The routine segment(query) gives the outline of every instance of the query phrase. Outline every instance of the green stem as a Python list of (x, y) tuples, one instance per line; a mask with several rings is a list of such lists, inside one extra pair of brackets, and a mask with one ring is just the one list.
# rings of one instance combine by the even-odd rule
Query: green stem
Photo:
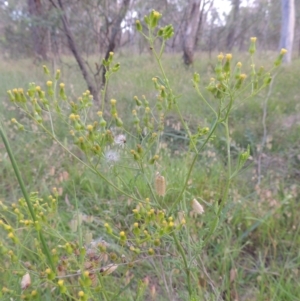
[(49, 115), (50, 122), (52, 134), (55, 138), (55, 133), (53, 124), (52, 117), (49, 107), (48, 105), (47, 107)]
[(199, 154), (201, 151), (205, 146), (209, 140), (216, 129), (217, 125), (219, 121), (219, 116), (215, 121), (211, 130), (209, 134), (199, 150), (197, 152), (195, 156), (194, 157), (189, 169), (185, 182), (177, 198), (172, 205), (169, 211), (169, 212), (173, 212), (172, 211), (181, 200), (181, 198), (188, 184), (189, 179), (192, 171), (197, 159)]
[(230, 142), (229, 126), (228, 123), (228, 117), (227, 117), (224, 124), (225, 126), (226, 139), (227, 147), (227, 161), (228, 167), (227, 165), (228, 169), (228, 179), (230, 179), (231, 175), (231, 159)]
[(214, 109), (204, 97), (201, 92), (198, 85), (195, 84), (195, 89), (197, 93), (199, 96), (212, 111), (217, 117), (218, 115), (217, 113)]
[[(79, 210), (78, 203), (77, 195), (76, 194), (75, 183), (73, 182), (74, 189), (75, 203), (76, 212), (77, 218), (77, 224), (79, 247), (81, 251), (83, 244), (82, 228), (80, 222)], [(81, 255), (81, 259), (83, 259), (82, 257)], [(82, 261), (81, 262), (82, 264)]]
[[(37, 125), (41, 127), (51, 138), (55, 141), (69, 154), (79, 162), (86, 167), (95, 174), (99, 176), (102, 179), (109, 185), (122, 194), (135, 200), (140, 202), (141, 200), (127, 193), (121, 189), (119, 188), (111, 182), (102, 174), (96, 169), (86, 163), (79, 158), (66, 147), (54, 136), (52, 134), (43, 124), (39, 123)], [(33, 116), (27, 112), (25, 110), (24, 112), (33, 120), (35, 120)]]
[[(170, 93), (172, 93), (171, 87), (170, 86), (169, 81), (167, 77), (164, 69), (161, 62), (161, 54), (158, 55), (154, 48), (154, 43), (153, 39), (150, 38), (150, 46), (152, 47), (154, 55), (158, 65), (163, 77), (165, 83), (168, 91)], [(189, 129), (184, 120), (180, 110), (177, 104), (175, 104), (175, 106), (176, 110), (181, 122), (189, 137), (189, 138), (193, 145), (195, 152), (197, 152), (197, 149), (195, 144), (193, 141), (192, 136)]]
[(153, 198), (157, 206), (161, 207), (159, 203), (153, 190), (152, 186), (148, 180), (146, 176), (146, 173), (142, 162), (139, 162), (138, 164), (141, 172), (142, 172), (144, 178), (150, 191)]
[(189, 293), (190, 299), (192, 296), (191, 277), (191, 275), (189, 267), (187, 263), (187, 261), (184, 249), (183, 248), (177, 238), (176, 234), (173, 231), (172, 236), (174, 239), (174, 241), (179, 252), (180, 253), (184, 263), (187, 280), (188, 291)]
[(105, 301), (108, 301), (109, 299), (106, 291), (105, 290), (104, 286), (103, 281), (102, 275), (101, 274), (98, 278), (100, 282), (101, 286), (101, 292), (103, 297)]
[[(23, 195), (30, 213), (31, 217), (34, 222), (37, 222), (36, 216), (31, 203), (30, 198), (25, 187), (24, 183), (17, 164), (12, 151), (1, 124), (0, 125), (0, 134), (5, 146), (6, 150), (8, 154), (17, 179), (21, 189)], [(55, 271), (55, 266), (54, 266), (50, 252), (41, 230), (37, 230), (38, 234), (38, 236), (42, 244), (44, 253), (52, 270)]]
[[(91, 162), (88, 157), (87, 155), (87, 157), (91, 165), (89, 165), (83, 161), (79, 158), (67, 148), (58, 140), (53, 137), (52, 137), (61, 147), (79, 162), (89, 169), (91, 171), (98, 176), (103, 180), (109, 185), (113, 187), (115, 190), (128, 197), (139, 202), (141, 202), (141, 200), (132, 195), (129, 194), (124, 191), (111, 182), (101, 173), (95, 168), (92, 166)], [(44, 128), (44, 129), (47, 133), (51, 135), (47, 130), (47, 129)]]
[[(105, 101), (107, 90), (109, 79), (110, 76), (108, 74), (109, 70), (106, 70), (106, 74), (107, 76), (105, 82), (104, 88), (101, 92), (102, 96), (102, 111), (104, 114), (104, 109)], [(106, 68), (104, 65), (103, 68)]]
[(223, 123), (225, 128), (225, 132), (227, 148), (227, 181), (224, 194), (222, 197), (222, 200), (218, 211), (218, 215), (220, 214), (224, 206), (227, 202), (229, 191), (230, 186), (232, 178), (231, 158), (230, 141), (229, 127), (228, 120), (228, 116), (227, 116)]

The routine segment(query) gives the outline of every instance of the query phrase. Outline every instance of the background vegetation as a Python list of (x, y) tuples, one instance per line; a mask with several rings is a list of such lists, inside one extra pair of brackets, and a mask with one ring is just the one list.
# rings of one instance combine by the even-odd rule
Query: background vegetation
[[(195, 263), (197, 289), (202, 300), (299, 300), (300, 292), (298, 282), (300, 262), (299, 252), (300, 242), (298, 215), (299, 209), (299, 169), (300, 163), (298, 138), (300, 117), (298, 74), (300, 69), (300, 62), (295, 44), (293, 64), (282, 66), (276, 73), (270, 86), (257, 96), (237, 99), (230, 119), (231, 135), (230, 146), (234, 159), (250, 145), (251, 155), (244, 170), (232, 183), (229, 194), (230, 204), (220, 227), (201, 254), (201, 260)], [(62, 48), (60, 52), (47, 52), (48, 58), (39, 58), (33, 63), (29, 33), (22, 24), (31, 24), (22, 12), (15, 20), (4, 12), (9, 8), (6, 4), (1, 11), (10, 21), (6, 23), (5, 30), (10, 27), (13, 32), (2, 38), (3, 46), (6, 50), (0, 63), (1, 121), (12, 148), (28, 191), (38, 193), (39, 197), (47, 199), (50, 194), (58, 196), (59, 218), (56, 225), (69, 241), (77, 241), (79, 233), (71, 228), (78, 215), (83, 219), (81, 234), (84, 241), (103, 239), (118, 251), (118, 245), (107, 235), (104, 225), (108, 221), (120, 230), (134, 206), (134, 201), (118, 195), (96, 176), (80, 165), (54, 141), (44, 134), (33, 124), (22, 133), (10, 119), (15, 117), (21, 123), (26, 123), (24, 114), (8, 100), (7, 91), (16, 87), (28, 88), (28, 81), (44, 87), (46, 81), (41, 66), (45, 61), (55, 75), (57, 65), (61, 70), (61, 74), (69, 100), (75, 100), (87, 87), (77, 60), (72, 57), (64, 36), (60, 35)], [(230, 32), (229, 14), (224, 25), (213, 25), (207, 39), (211, 39), (213, 46), (206, 41), (204, 28), (210, 24), (207, 11), (207, 22), (203, 21), (192, 65), (188, 68), (182, 63), (182, 53), (172, 50), (171, 43), (167, 45), (163, 63), (174, 93), (179, 95), (178, 104), (186, 122), (195, 130), (199, 123), (204, 126), (210, 126), (211, 114), (199, 99), (191, 81), (195, 71), (201, 74), (200, 88), (206, 98), (210, 99), (209, 92), (205, 89), (214, 73), (217, 51), (230, 49), (224, 32)], [(112, 278), (103, 278), (109, 290), (120, 289), (124, 290), (115, 300), (180, 300), (188, 300), (182, 291), (184, 275), (177, 256), (168, 256), (161, 264), (150, 260), (144, 260), (134, 265), (133, 269), (117, 271)], [(136, 94), (141, 99), (144, 94), (151, 104), (155, 104), (157, 93), (153, 88), (152, 78), (160, 75), (154, 59), (133, 31), (127, 33), (135, 43), (115, 49), (115, 60), (120, 62), (121, 68), (113, 77), (108, 87), (107, 99), (115, 98), (118, 102), (118, 110), (126, 122), (130, 122), (135, 105), (133, 98)], [(191, 194), (200, 197), (205, 211), (214, 203), (219, 202), (224, 193), (226, 178), (226, 141), (224, 132), (221, 128), (216, 131), (216, 138), (211, 141), (198, 158), (188, 190)], [(164, 174), (169, 187), (177, 187), (186, 172), (185, 162), (182, 158), (189, 148), (186, 134), (175, 112), (170, 111), (164, 122), (165, 127), (160, 146), (163, 150)], [(11, 265), (14, 259), (5, 248), (9, 245), (6, 230), (0, 227), (0, 250), (1, 262), (0, 267), (1, 299), (6, 300), (5, 288), (13, 289), (22, 297), (20, 282), (26, 269), (37, 273), (39, 264), (33, 253), (16, 253), (18, 265)], [(0, 217), (4, 223), (14, 221), (14, 206), (22, 195), (3, 144), (0, 143), (0, 199), (2, 203)], [(279, 42), (279, 23), (280, 8), (272, 2), (256, 1), (262, 7), (268, 7), (275, 12), (269, 19), (270, 30), (258, 42), (258, 50), (256, 65), (271, 68), (277, 55), (275, 51)], [(243, 9), (242, 13), (252, 12), (253, 27), (246, 25), (242, 35), (236, 34), (232, 47), (233, 63), (249, 60), (247, 38), (262, 30), (253, 28), (266, 24), (254, 22), (255, 10), (263, 11), (254, 5)], [(97, 47), (91, 50), (80, 49), (86, 62), (91, 66), (106, 54), (109, 42), (96, 55)], [(197, 233), (204, 229), (207, 221), (202, 215), (192, 217), (193, 222), (191, 238), (197, 240)], [(57, 135), (67, 147), (72, 145), (66, 125), (57, 123)], [(173, 22), (180, 11), (168, 3), (165, 9), (165, 24)], [(36, 243), (31, 232), (27, 232), (20, 226), (15, 230), (24, 233), (22, 244), (30, 249)], [(92, 39), (85, 29), (80, 37), (79, 22), (74, 21), (78, 28), (71, 27), (76, 39)], [(15, 1), (12, 10), (16, 12), (16, 6), (23, 12), (26, 3)], [(147, 191), (143, 183), (136, 181), (138, 191)], [(59, 29), (61, 25), (56, 14), (46, 14), (54, 19)], [(78, 43), (83, 49), (85, 45), (92, 47), (90, 40)], [(84, 161), (82, 152), (72, 147), (77, 156)], [(149, 8), (140, 4), (141, 16)], [(174, 49), (181, 51), (181, 43), (174, 43)], [(245, 65), (246, 73), (250, 73), (250, 61)], [(75, 18), (77, 14), (72, 14), (70, 5), (69, 17)], [(95, 83), (101, 83), (101, 77), (96, 77)], [(36, 285), (46, 289), (43, 282)], [(239, 22), (250, 20), (241, 17)], [(187, 210), (193, 215), (191, 205)], [(167, 199), (168, 204), (172, 205), (172, 199)], [(24, 38), (18, 40), (17, 34)], [(94, 105), (98, 110), (99, 102)], [(107, 169), (110, 163), (107, 157)], [(8, 38), (15, 38), (11, 43)], [(95, 67), (94, 73), (100, 71)]]

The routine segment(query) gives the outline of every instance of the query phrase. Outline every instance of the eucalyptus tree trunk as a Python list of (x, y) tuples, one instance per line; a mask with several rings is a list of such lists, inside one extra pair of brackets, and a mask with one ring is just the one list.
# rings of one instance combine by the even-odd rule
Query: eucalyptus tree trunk
[[(109, 42), (108, 46), (106, 50), (105, 59), (108, 59), (109, 55), (109, 53), (114, 51), (116, 44), (117, 37), (121, 30), (121, 24), (125, 17), (128, 10), (130, 4), (130, 0), (123, 0), (118, 14), (112, 26), (111, 33), (109, 38)], [(106, 81), (105, 74), (106, 74), (106, 70), (107, 69), (103, 68), (102, 79), (102, 84), (104, 85)]]
[(236, 29), (239, 22), (239, 16), (240, 0), (232, 0), (232, 10), (230, 13), (228, 22), (229, 24), (228, 32), (226, 40), (227, 51), (231, 51), (234, 45), (236, 38)]
[[(64, 6), (62, 0), (58, 0), (58, 6), (61, 11), (61, 20), (63, 25), (63, 29), (65, 34), (67, 38), (69, 47), (76, 60), (78, 65), (85, 80), (89, 90), (93, 96), (95, 102), (99, 104), (100, 104), (99, 93), (99, 89), (97, 89), (97, 85), (94, 83), (86, 65), (82, 56), (75, 41), (75, 39), (69, 25)], [(54, 2), (52, 1), (51, 1), (54, 6), (56, 6)]]
[(200, 11), (201, 0), (189, 0), (186, 16), (186, 28), (183, 40), (183, 55), (184, 63), (189, 66), (189, 65), (193, 64), (194, 56), (194, 51), (198, 29), (199, 22), (201, 10)]
[(293, 43), (294, 39), (295, 21), (295, 5), (294, 0), (281, 0), (282, 10), (282, 20), (281, 31), (280, 48), (284, 48), (288, 50), (287, 54), (284, 57), (284, 62), (289, 63), (291, 62), (292, 57)]
[(28, 6), (28, 10), (31, 17), (31, 32), (33, 49), (36, 57), (40, 60), (46, 60), (47, 58), (47, 48), (46, 29), (41, 25), (43, 9), (42, 5), (41, 0), (28, 0), (27, 2)]

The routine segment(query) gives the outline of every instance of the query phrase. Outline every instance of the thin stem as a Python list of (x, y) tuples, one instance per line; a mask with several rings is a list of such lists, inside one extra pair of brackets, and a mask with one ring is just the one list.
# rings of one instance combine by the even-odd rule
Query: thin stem
[(185, 182), (177, 198), (172, 205), (169, 211), (170, 213), (174, 209), (181, 200), (183, 194), (188, 184), (189, 179), (192, 171), (197, 159), (199, 154), (204, 147), (207, 143), (211, 137), (215, 130), (219, 121), (219, 118), (217, 118), (214, 123), (212, 128), (209, 134), (199, 150), (198, 151), (194, 157), (189, 169)]
[(146, 182), (148, 187), (155, 202), (159, 207), (161, 207), (159, 203), (153, 190), (152, 186), (148, 180), (146, 176), (146, 173), (142, 162), (139, 162), (138, 164), (141, 171)]
[(187, 281), (189, 296), (192, 297), (192, 293), (191, 280), (191, 275), (189, 267), (187, 263), (187, 261), (184, 249), (183, 248), (178, 240), (178, 239), (175, 233), (173, 231), (172, 236), (174, 239), (174, 241), (179, 252), (180, 253), (184, 263), (187, 280)]
[[(39, 124), (46, 133), (54, 140), (69, 154), (79, 162), (82, 164), (95, 174), (97, 175), (109, 185), (111, 186), (117, 191), (124, 195), (137, 201), (139, 201), (141, 200), (135, 197), (136, 196), (131, 195), (124, 191), (108, 180), (105, 176), (92, 166), (89, 165), (83, 161), (79, 158), (66, 147), (47, 130), (49, 129), (45, 128), (42, 124)], [(32, 118), (33, 118), (30, 114), (29, 116)]]
[[(30, 198), (26, 189), (21, 175), (16, 161), (15, 159), (9, 143), (8, 139), (7, 139), (1, 124), (0, 122), (0, 134), (5, 146), (7, 152), (11, 161), (12, 166), (13, 168), (19, 184), (23, 195), (30, 213), (32, 219), (35, 223), (38, 222), (30, 200)], [(47, 244), (41, 231), (37, 229), (38, 236), (42, 244), (44, 253), (52, 270), (55, 271), (55, 267)]]
[(230, 139), (229, 128), (228, 121), (228, 117), (227, 117), (224, 123), (225, 129), (226, 140), (227, 146), (227, 157), (228, 179), (231, 177), (231, 155), (230, 144), (231, 146)]
[(101, 274), (98, 278), (100, 282), (102, 290), (101, 289), (102, 295), (105, 301), (108, 301), (109, 299), (107, 295), (107, 293), (104, 288), (103, 279)]
[(51, 112), (48, 106), (49, 119), (50, 119), (51, 130), (54, 137), (55, 137), (54, 127), (53, 124)]
[(198, 85), (195, 84), (195, 89), (200, 98), (201, 98), (212, 111), (216, 116), (218, 115), (216, 111), (214, 109), (203, 96), (200, 90)]
[[(169, 93), (172, 93), (171, 87), (170, 86), (169, 81), (167, 77), (164, 69), (161, 62), (161, 55), (158, 55), (154, 48), (154, 42), (151, 38), (150, 41), (150, 46), (152, 47), (153, 51), (153, 53), (157, 62), (161, 72), (163, 76), (164, 81), (167, 87)], [(184, 120), (180, 110), (177, 104), (178, 103), (175, 103), (175, 107), (178, 115), (182, 124), (188, 135), (195, 151), (196, 153), (197, 151), (197, 149), (195, 144), (193, 141), (192, 136), (189, 129)]]
[(267, 141), (267, 129), (266, 122), (268, 103), (269, 99), (271, 95), (274, 81), (277, 74), (275, 74), (269, 86), (268, 94), (267, 95), (263, 103), (263, 114), (262, 118), (263, 134), (262, 140), (259, 152), (258, 159), (258, 166), (257, 170), (258, 182), (257, 184), (260, 185), (262, 176), (261, 175), (261, 163), (263, 150)]
[[(105, 99), (106, 97), (107, 90), (109, 79), (108, 70), (106, 70), (106, 76), (107, 76), (106, 78), (104, 87), (102, 91), (101, 90), (102, 98), (102, 112), (104, 112)], [(106, 68), (105, 65), (104, 68)]]
[[(78, 200), (76, 194), (75, 184), (73, 181), (74, 190), (75, 200), (75, 204), (77, 219), (78, 237), (79, 243), (79, 247), (81, 251), (81, 249), (83, 244), (82, 229), (80, 222), (79, 210), (78, 205)], [(83, 259), (82, 257), (81, 255), (81, 259)]]
[(227, 181), (224, 195), (222, 196), (222, 200), (220, 206), (218, 210), (218, 216), (219, 216), (224, 206), (227, 202), (229, 191), (230, 186), (232, 178), (231, 175), (232, 175), (231, 158), (231, 154), (230, 145), (231, 147), (230, 138), (229, 127), (228, 120), (228, 116), (227, 116), (223, 123), (223, 124), (225, 128), (225, 133), (227, 148)]

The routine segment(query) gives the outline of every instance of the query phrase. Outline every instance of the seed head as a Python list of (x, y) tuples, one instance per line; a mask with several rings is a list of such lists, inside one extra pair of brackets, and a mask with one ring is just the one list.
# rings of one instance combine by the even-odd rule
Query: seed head
[(159, 196), (164, 196), (166, 192), (166, 185), (165, 178), (162, 176), (157, 172), (155, 179), (155, 189), (156, 191)]
[(204, 213), (204, 209), (202, 205), (195, 199), (193, 199), (192, 202), (192, 207), (195, 213), (200, 214), (198, 215), (202, 215)]

